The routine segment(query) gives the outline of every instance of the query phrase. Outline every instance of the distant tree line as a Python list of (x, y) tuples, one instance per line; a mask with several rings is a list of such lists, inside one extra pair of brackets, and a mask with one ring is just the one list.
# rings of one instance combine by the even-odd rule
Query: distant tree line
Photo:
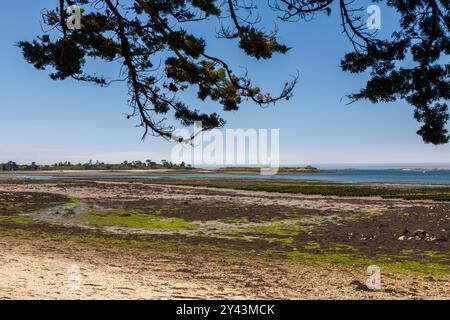
[(88, 163), (80, 163), (74, 164), (68, 161), (56, 163), (51, 165), (39, 165), (34, 162), (30, 164), (18, 164), (14, 161), (10, 161), (6, 163), (0, 163), (0, 171), (23, 171), (66, 170), (123, 170), (154, 169), (160, 168), (187, 169), (192, 169), (191, 165), (184, 162), (177, 164), (164, 160), (162, 160), (160, 164), (151, 160), (139, 161), (128, 161), (126, 160), (120, 164), (108, 164), (103, 162), (90, 160)]

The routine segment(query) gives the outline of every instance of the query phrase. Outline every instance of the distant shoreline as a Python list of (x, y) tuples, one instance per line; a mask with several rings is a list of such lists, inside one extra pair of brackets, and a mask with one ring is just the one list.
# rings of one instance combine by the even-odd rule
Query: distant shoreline
[[(100, 169), (96, 168), (88, 169), (81, 169), (77, 168), (69, 169), (68, 168), (60, 169), (56, 168), (52, 169), (30, 169), (26, 170), (22, 169), (14, 170), (0, 170), (0, 175), (15, 174), (28, 174), (32, 175), (39, 174), (55, 174), (78, 173), (82, 174), (87, 173), (135, 173), (139, 174), (154, 173), (158, 174), (162, 173), (191, 174), (200, 173), (205, 174), (212, 173), (235, 174), (260, 174), (264, 167), (239, 167), (234, 167), (209, 168), (189, 167), (176, 167), (172, 168), (168, 167), (140, 168), (114, 169)], [(450, 168), (443, 168), (437, 167), (433, 168), (427, 167), (392, 167), (380, 168), (346, 167), (333, 167), (319, 168), (311, 166), (282, 166), (278, 168), (272, 168), (279, 174), (283, 174), (322, 173), (338, 171), (383, 171), (381, 170), (408, 172), (450, 172)]]
[[(226, 167), (217, 169), (211, 171), (215, 173), (238, 174), (251, 174), (253, 173), (258, 174), (265, 168), (257, 167)], [(327, 170), (319, 170), (318, 168), (310, 166), (304, 167), (285, 167), (273, 168), (277, 170), (277, 174), (285, 174), (306, 173), (310, 173), (323, 172)]]
[[(403, 171), (420, 172), (427, 172), (442, 171), (446, 172), (450, 171), (450, 169), (444, 168), (402, 168), (397, 170)], [(395, 170), (397, 169), (392, 169)]]
[[(263, 167), (225, 167), (223, 168), (160, 168), (138, 169), (69, 169), (35, 170), (24, 170), (0, 171), (0, 175), (15, 175), (19, 174), (32, 175), (63, 174), (74, 174), (72, 173), (87, 174), (116, 173), (135, 174), (219, 174), (260, 174)], [(450, 172), (450, 169), (444, 168), (396, 168), (376, 169), (354, 168), (334, 168), (321, 169), (314, 167), (282, 167), (278, 168), (273, 168), (277, 170), (277, 174), (287, 174), (322, 173), (340, 171), (390, 171), (413, 172)]]

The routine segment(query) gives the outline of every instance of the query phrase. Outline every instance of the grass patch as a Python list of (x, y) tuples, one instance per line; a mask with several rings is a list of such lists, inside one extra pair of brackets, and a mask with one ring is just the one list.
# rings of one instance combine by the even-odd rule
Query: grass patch
[(96, 226), (116, 226), (132, 228), (147, 229), (179, 229), (192, 228), (195, 226), (180, 218), (169, 218), (159, 217), (158, 214), (144, 214), (134, 211), (115, 210), (107, 212), (91, 211), (87, 216), (82, 219), (89, 224)]
[(68, 203), (74, 204), (82, 202), (81, 201), (81, 199), (71, 196), (66, 197), (68, 198)]
[(248, 228), (243, 231), (247, 232), (261, 234), (265, 235), (284, 236), (295, 236), (299, 234), (304, 232), (308, 232), (310, 229), (307, 227), (295, 224), (285, 224), (281, 225), (273, 224), (274, 225), (259, 226)]
[(291, 247), (294, 245), (294, 238), (290, 237), (286, 237), (288, 238), (281, 238), (275, 239), (275, 241), (281, 244)]
[(355, 267), (367, 267), (371, 265), (377, 265), (377, 266), (401, 273), (414, 273), (422, 275), (442, 276), (446, 276), (450, 274), (450, 266), (434, 262), (402, 261), (403, 262), (393, 261), (386, 257), (378, 258), (372, 258), (360, 256), (353, 254), (348, 254), (332, 252), (323, 252), (319, 254), (306, 252), (293, 251), (286, 254), (289, 260), (305, 263), (315, 263), (338, 264)]
[(303, 247), (308, 250), (313, 250), (320, 249), (321, 247), (319, 243), (312, 241), (308, 242), (303, 246)]
[(22, 225), (35, 224), (39, 224), (39, 222), (27, 217), (15, 216), (0, 216), (0, 224), (17, 224)]
[(357, 249), (350, 245), (335, 243), (331, 243), (329, 247), (336, 251), (347, 251), (356, 252), (357, 250)]
[(234, 218), (220, 219), (219, 221), (227, 223), (243, 224), (248, 223), (250, 222), (248, 218), (246, 217), (242, 217), (238, 218)]

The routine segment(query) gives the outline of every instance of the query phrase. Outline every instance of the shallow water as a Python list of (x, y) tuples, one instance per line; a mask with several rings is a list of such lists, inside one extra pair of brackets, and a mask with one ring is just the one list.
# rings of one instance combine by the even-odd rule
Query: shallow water
[(51, 175), (25, 175), (16, 177), (19, 179), (50, 180), (64, 178), (77, 178), (81, 179), (96, 178), (115, 178), (138, 179), (162, 179), (206, 178), (265, 179), (307, 180), (327, 181), (331, 182), (350, 183), (373, 183), (396, 184), (443, 185), (450, 185), (450, 171), (416, 171), (394, 170), (374, 170), (376, 169), (366, 170), (361, 169), (359, 170), (333, 170), (314, 173), (292, 174), (283, 174), (270, 176), (253, 174), (224, 174), (220, 173), (204, 174), (156, 174), (140, 175), (118, 174), (102, 174), (96, 173), (85, 176)]

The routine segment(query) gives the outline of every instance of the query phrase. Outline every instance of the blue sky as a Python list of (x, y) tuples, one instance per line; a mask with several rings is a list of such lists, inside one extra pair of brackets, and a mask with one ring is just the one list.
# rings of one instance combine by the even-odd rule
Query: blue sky
[[(352, 75), (341, 72), (338, 65), (345, 52), (350, 50), (349, 44), (342, 32), (336, 11), (331, 17), (319, 16), (312, 22), (278, 23), (281, 40), (293, 49), (286, 55), (278, 55), (268, 61), (256, 61), (244, 56), (232, 42), (214, 40), (209, 32), (213, 27), (200, 26), (195, 29), (209, 39), (208, 52), (221, 56), (239, 71), (239, 67), (245, 65), (256, 83), (264, 89), (276, 90), (298, 70), (300, 74), (300, 81), (293, 98), (263, 110), (251, 103), (244, 103), (238, 112), (226, 113), (227, 128), (280, 128), (281, 162), (285, 164), (392, 163), (450, 162), (450, 146), (425, 145), (415, 133), (420, 126), (413, 118), (413, 109), (405, 102), (374, 105), (368, 102), (359, 102), (348, 106), (342, 98), (347, 94), (357, 91), (365, 82), (367, 75)], [(69, 80), (58, 82), (50, 80), (47, 72), (39, 72), (25, 62), (15, 44), (18, 40), (30, 40), (41, 33), (40, 20), (41, 8), (54, 8), (56, 1), (48, 0), (30, 1), (4, 1), (0, 11), (1, 41), (0, 60), (2, 64), (0, 78), (0, 162), (8, 161), (49, 163), (61, 161), (84, 162), (90, 159), (111, 162), (152, 159), (157, 160), (168, 158), (173, 144), (151, 136), (141, 141), (142, 129), (135, 127), (137, 119), (125, 120), (127, 91), (123, 84), (115, 84), (108, 88), (102, 88)], [(396, 22), (395, 15), (383, 8), (382, 33), (389, 34)], [(209, 110), (220, 111), (217, 105), (207, 103), (202, 105)], [(117, 71), (117, 65), (105, 69), (112, 74)], [(189, 96), (187, 102), (196, 102), (195, 96)], [(267, 28), (273, 27), (273, 21), (268, 21)]]

